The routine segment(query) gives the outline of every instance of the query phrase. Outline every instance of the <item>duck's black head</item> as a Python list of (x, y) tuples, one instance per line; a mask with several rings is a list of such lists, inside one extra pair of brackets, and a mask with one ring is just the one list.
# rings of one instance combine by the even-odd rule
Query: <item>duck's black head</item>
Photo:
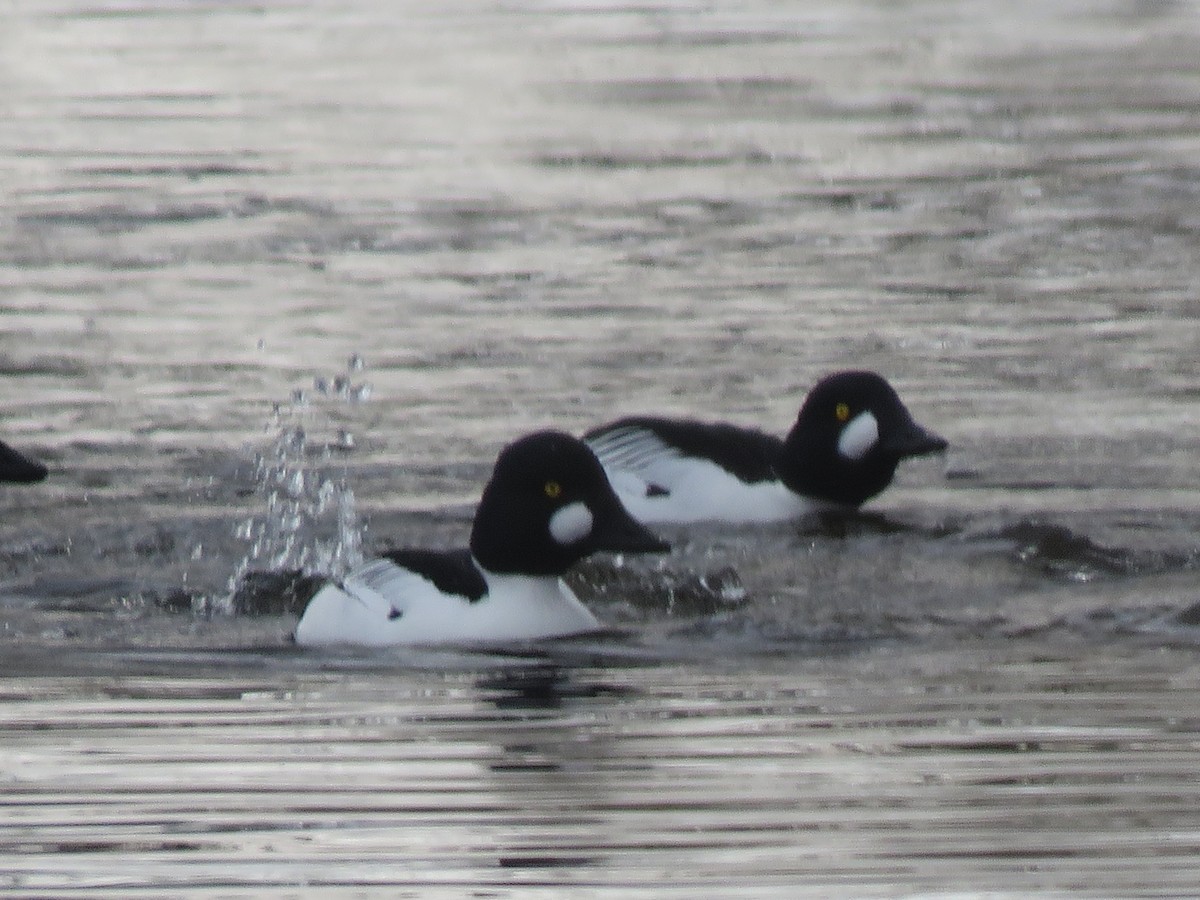
[(946, 440), (918, 425), (891, 385), (875, 372), (853, 370), (835, 373), (822, 379), (809, 393), (786, 440), (778, 474), (789, 488), (804, 495), (847, 506), (857, 506), (884, 490), (891, 482), (899, 462), (906, 458), (944, 451), (947, 446)]
[(477, 509), (471, 536), (471, 550), (482, 567), (494, 572), (534, 575), (561, 575), (576, 562), (595, 552), (665, 552), (669, 547), (629, 515), (613, 491), (596, 456), (582, 441), (559, 431), (542, 431), (524, 437), (507, 446), (500, 454)]

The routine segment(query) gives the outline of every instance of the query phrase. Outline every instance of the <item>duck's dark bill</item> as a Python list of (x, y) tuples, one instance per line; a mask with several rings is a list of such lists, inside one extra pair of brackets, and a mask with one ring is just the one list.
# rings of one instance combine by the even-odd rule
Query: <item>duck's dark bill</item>
[(901, 458), (925, 455), (942, 452), (948, 448), (948, 441), (936, 434), (921, 427), (914, 422), (911, 422), (899, 429), (883, 440), (883, 448)]
[(611, 552), (650, 553), (664, 553), (670, 551), (670, 545), (634, 519), (621, 507), (618, 513), (606, 518), (603, 524), (599, 525), (593, 535), (596, 550)]
[(0, 441), (0, 481), (20, 483), (30, 483), (40, 481), (46, 477), (47, 473), (46, 467), (23, 456), (13, 449)]

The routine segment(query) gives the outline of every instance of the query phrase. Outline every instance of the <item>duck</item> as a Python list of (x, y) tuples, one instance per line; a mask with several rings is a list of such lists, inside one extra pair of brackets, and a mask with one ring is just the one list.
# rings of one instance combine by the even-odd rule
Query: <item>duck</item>
[(46, 467), (40, 463), (28, 458), (4, 443), (0, 441), (0, 482), (19, 483), (35, 483), (43, 480), (47, 477), (48, 471)]
[(293, 638), (302, 648), (341, 644), (366, 646), (503, 644), (569, 636), (605, 630), (594, 614), (576, 597), (561, 577), (577, 562), (594, 553), (663, 553), (670, 546), (629, 515), (613, 490), (596, 456), (582, 441), (564, 432), (548, 430), (529, 434), (509, 444), (499, 454), (475, 512), (467, 549), (401, 549), (385, 552), (320, 588), (308, 603), (296, 627)]
[(879, 373), (863, 370), (844, 370), (825, 375), (809, 392), (788, 435), (782, 439), (752, 428), (687, 419), (633, 415), (590, 429), (582, 437), (599, 459), (624, 506), (643, 524), (682, 524), (704, 522), (738, 524), (788, 521), (827, 509), (856, 509), (888, 487), (901, 460), (946, 451), (948, 441), (917, 423), (890, 383)]

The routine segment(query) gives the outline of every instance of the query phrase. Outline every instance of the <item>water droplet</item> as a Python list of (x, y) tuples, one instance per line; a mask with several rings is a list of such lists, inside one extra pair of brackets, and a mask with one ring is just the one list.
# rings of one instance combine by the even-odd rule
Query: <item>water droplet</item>
[(305, 474), (301, 471), (296, 471), (289, 476), (287, 487), (290, 494), (293, 498), (299, 498), (303, 496), (305, 491)]
[[(333, 436), (325, 436), (330, 422), (312, 422), (323, 406), (311, 406), (303, 389), (292, 392), (293, 403), (276, 404), (267, 430), (276, 433), (271, 445), (255, 455), (255, 471), (260, 496), (265, 504), (265, 515), (254, 516), (236, 526), (237, 537), (247, 543), (247, 555), (230, 577), (230, 597), (238, 588), (239, 581), (250, 569), (295, 570), (338, 577), (362, 561), (362, 529), (355, 510), (353, 495), (342, 480), (330, 480), (327, 469), (334, 451), (354, 449), (354, 433), (349, 427), (333, 428)], [(311, 389), (314, 395), (356, 399), (370, 391), (368, 386), (354, 386), (348, 374), (335, 377), (314, 376)], [(321, 427), (321, 455), (309, 455), (307, 426)], [(351, 368), (362, 368), (361, 360), (351, 359)]]

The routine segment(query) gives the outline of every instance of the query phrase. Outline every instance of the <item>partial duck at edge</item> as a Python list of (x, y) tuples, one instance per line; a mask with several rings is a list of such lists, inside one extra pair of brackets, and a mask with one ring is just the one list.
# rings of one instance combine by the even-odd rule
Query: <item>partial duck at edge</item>
[(25, 456), (0, 441), (0, 482), (17, 483), (33, 483), (41, 481), (47, 477), (48, 471), (44, 465)]

